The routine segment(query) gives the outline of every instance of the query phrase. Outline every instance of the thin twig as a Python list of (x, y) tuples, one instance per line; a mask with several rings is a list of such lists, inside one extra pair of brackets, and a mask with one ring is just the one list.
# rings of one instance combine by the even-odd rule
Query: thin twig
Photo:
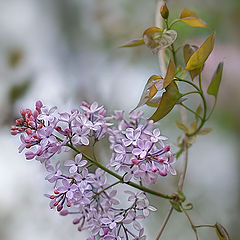
[(160, 228), (160, 230), (155, 240), (159, 240), (162, 234), (162, 233), (164, 230), (171, 215), (173, 211), (173, 207), (172, 204), (169, 208), (167, 215), (166, 215), (164, 220)]
[(178, 190), (181, 191), (182, 191), (185, 178), (187, 169), (188, 161), (188, 138), (187, 135), (184, 139), (184, 153), (185, 153), (184, 157), (183, 170), (180, 176), (178, 184)]
[(194, 224), (190, 216), (184, 208), (182, 206), (183, 211), (188, 219), (190, 224), (191, 224), (191, 226), (195, 234), (196, 238), (196, 240), (199, 240), (198, 233)]
[[(161, 28), (163, 28), (163, 18), (161, 17), (160, 10), (161, 6), (165, 3), (166, 3), (166, 0), (157, 0), (156, 12), (155, 17), (155, 23), (156, 27)], [(158, 52), (158, 57), (160, 68), (161, 73), (164, 77), (166, 75), (167, 69), (166, 63), (165, 60), (165, 50), (163, 49)]]

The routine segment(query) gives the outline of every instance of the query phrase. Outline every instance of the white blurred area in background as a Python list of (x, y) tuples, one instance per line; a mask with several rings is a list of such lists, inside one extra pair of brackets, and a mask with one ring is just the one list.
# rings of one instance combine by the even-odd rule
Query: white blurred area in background
[[(149, 76), (158, 73), (157, 58), (147, 51), (130, 55), (129, 51), (118, 49), (118, 44), (141, 35), (141, 31), (153, 24), (153, 17), (155, 1), (134, 0), (136, 4), (132, 6), (128, 0), (111, 1), (83, 0), (44, 0), (40, 1), (36, 0), (0, 0), (0, 124), (5, 123), (0, 130), (0, 240), (16, 240), (85, 239), (87, 233), (79, 233), (71, 222), (71, 217), (61, 217), (54, 211), (49, 209), (49, 200), (42, 195), (51, 191), (50, 185), (44, 180), (46, 174), (39, 163), (26, 161), (23, 154), (18, 154), (17, 148), (19, 144), (18, 140), (10, 135), (8, 128), (12, 123), (6, 124), (6, 116), (12, 111), (7, 94), (11, 85), (23, 81), (29, 77), (33, 79), (30, 89), (25, 96), (15, 103), (14, 116), (21, 106), (32, 108), (36, 100), (40, 99), (47, 105), (58, 105), (60, 111), (69, 110), (77, 107), (82, 100), (96, 101), (105, 105), (110, 112), (114, 109), (125, 109), (126, 113), (136, 105), (144, 85)], [(233, 223), (238, 217), (239, 168), (238, 157), (239, 152), (236, 136), (225, 132), (212, 120), (208, 125), (214, 129), (213, 133), (199, 138), (194, 146), (190, 151), (190, 162), (184, 190), (190, 202), (196, 206), (191, 213), (196, 223), (205, 223), (214, 224), (217, 220), (227, 227), (229, 231), (233, 231)], [(162, 239), (177, 239), (182, 240), (193, 239), (194, 235), (184, 216), (176, 213), (167, 227)], [(153, 202), (160, 211), (150, 217), (146, 224), (146, 231), (149, 235), (149, 240), (153, 240), (160, 226), (167, 208), (165, 204), (153, 198)], [(23, 51), (23, 59), (19, 67), (13, 70), (8, 66), (5, 58), (8, 50), (17, 47)], [(161, 129), (165, 134), (171, 136), (170, 141), (174, 142), (177, 135), (167, 121), (163, 121)], [(206, 239), (217, 239), (213, 230), (205, 231), (201, 230), (199, 235)], [(231, 73), (238, 71), (237, 66), (231, 65)], [(107, 46), (107, 34), (111, 35), (109, 39), (111, 47)], [(171, 177), (170, 182), (172, 188), (175, 180)], [(181, 158), (177, 168), (181, 170)], [(228, 69), (227, 62), (232, 60), (226, 59), (225, 65)], [(138, 62), (132, 65), (131, 60)], [(135, 28), (132, 34), (130, 28)], [(239, 60), (239, 54), (234, 57)], [(216, 56), (223, 56), (220, 52)]]

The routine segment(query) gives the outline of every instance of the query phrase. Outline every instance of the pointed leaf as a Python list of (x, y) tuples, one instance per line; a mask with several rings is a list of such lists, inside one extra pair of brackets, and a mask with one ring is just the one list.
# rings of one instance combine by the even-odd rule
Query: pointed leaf
[(190, 126), (188, 133), (189, 134), (190, 134), (194, 133), (197, 128), (197, 123), (195, 120)]
[(220, 62), (218, 66), (216, 71), (215, 72), (211, 82), (208, 88), (207, 93), (211, 95), (215, 96), (215, 98), (217, 98), (218, 92), (222, 77), (223, 66), (223, 62)]
[(185, 210), (192, 210), (193, 208), (193, 204), (191, 203), (187, 203), (185, 206)]
[(185, 132), (188, 132), (188, 128), (187, 127), (184, 123), (177, 121), (176, 122), (177, 127)]
[(187, 64), (186, 68), (187, 70), (191, 70), (198, 69), (203, 67), (203, 65), (212, 51), (214, 46), (215, 32), (213, 32), (205, 41), (200, 47), (197, 51), (195, 51), (188, 61)]
[[(196, 112), (200, 117), (202, 114), (202, 110), (203, 112), (202, 106), (200, 103), (196, 110)], [(195, 115), (196, 122), (198, 123), (199, 117)]]
[(144, 45), (144, 40), (142, 39), (136, 39), (138, 40), (133, 40), (119, 47), (134, 47), (142, 45)]
[(148, 102), (155, 96), (158, 91), (163, 89), (163, 78), (161, 76), (153, 75), (148, 80), (145, 86), (139, 102), (136, 108), (131, 111), (133, 111), (142, 106)]
[(168, 47), (169, 46), (176, 40), (177, 36), (177, 32), (173, 30), (164, 30), (160, 28), (155, 27), (151, 27), (144, 31), (143, 35), (143, 39), (146, 46), (151, 49), (154, 54), (155, 54), (160, 50)]
[(182, 203), (183, 202), (187, 199), (186, 198), (184, 194), (180, 189), (178, 192), (178, 196)]
[(198, 135), (205, 135), (211, 132), (213, 130), (210, 128), (205, 128), (201, 130), (198, 132)]
[(175, 75), (176, 69), (176, 67), (173, 61), (170, 59), (166, 75), (164, 81), (163, 88), (166, 88), (173, 80)]
[[(188, 61), (195, 51), (196, 52), (198, 49), (198, 47), (193, 45), (186, 44), (183, 49), (184, 59), (186, 65)], [(197, 76), (199, 75), (200, 71), (201, 68), (197, 68), (199, 69), (190, 70), (189, 72), (191, 76), (192, 80)]]
[(180, 203), (178, 203), (175, 201), (174, 200), (170, 200), (170, 202), (174, 209), (179, 212), (182, 212), (182, 210), (179, 204)]
[(177, 102), (181, 97), (183, 95), (181, 95), (175, 82), (173, 82), (166, 88), (166, 92), (163, 93), (162, 98), (157, 109), (153, 115), (149, 118), (155, 122), (158, 121), (167, 115), (172, 109)]
[(198, 15), (194, 12), (188, 9), (184, 9), (181, 13), (180, 18), (181, 21), (193, 27), (200, 27), (204, 28), (208, 27), (206, 23), (198, 17)]
[(146, 102), (146, 106), (147, 105), (151, 107), (158, 107), (159, 104), (161, 100), (161, 97), (156, 97)]

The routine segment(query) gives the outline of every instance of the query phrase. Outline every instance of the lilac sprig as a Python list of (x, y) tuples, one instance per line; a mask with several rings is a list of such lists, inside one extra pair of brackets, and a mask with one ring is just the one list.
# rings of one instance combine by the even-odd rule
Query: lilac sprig
[[(171, 167), (175, 162), (175, 157), (170, 151), (169, 146), (163, 143), (167, 138), (161, 135), (159, 129), (153, 129), (153, 122), (144, 120), (140, 111), (132, 113), (129, 120), (124, 120), (122, 111), (116, 111), (114, 116), (106, 116), (106, 110), (95, 102), (90, 105), (83, 101), (79, 110), (73, 110), (69, 113), (56, 113), (57, 107), (50, 108), (43, 106), (42, 101), (37, 101), (34, 110), (24, 109), (20, 111), (22, 117), (16, 121), (16, 125), (11, 127), (12, 135), (20, 134), (21, 144), (18, 152), (28, 149), (25, 153), (26, 159), (35, 159), (43, 163), (48, 173), (45, 179), (54, 186), (51, 194), (45, 194), (50, 200), (50, 209), (56, 209), (62, 216), (75, 215), (73, 222), (77, 227), (79, 231), (88, 230), (92, 233), (88, 240), (104, 239), (109, 240), (121, 239), (142, 240), (146, 239), (141, 221), (149, 216), (149, 211), (157, 211), (154, 207), (150, 206), (145, 192), (169, 199), (174, 197), (145, 188), (142, 183), (150, 184), (155, 183), (159, 175), (164, 176), (169, 172), (174, 175), (176, 171)], [(117, 171), (123, 171), (123, 176), (117, 174), (95, 160), (83, 154), (78, 150), (78, 146), (89, 145), (103, 138), (107, 133), (109, 137), (110, 147), (113, 152), (112, 158), (109, 165)], [(119, 184), (125, 184), (141, 190), (138, 194), (127, 190), (125, 193), (129, 195), (128, 200), (129, 204), (128, 208), (122, 208), (118, 196), (118, 191), (112, 187)], [(74, 149), (76, 155), (74, 159), (66, 160), (63, 164), (59, 161), (54, 164), (51, 158), (56, 154)], [(119, 179), (114, 184), (107, 183), (106, 172)], [(118, 120), (118, 128), (113, 127), (109, 121)], [(140, 181), (140, 185), (130, 181), (133, 179)], [(96, 170), (91, 169), (92, 165), (98, 166)], [(67, 168), (67, 172), (61, 168)]]

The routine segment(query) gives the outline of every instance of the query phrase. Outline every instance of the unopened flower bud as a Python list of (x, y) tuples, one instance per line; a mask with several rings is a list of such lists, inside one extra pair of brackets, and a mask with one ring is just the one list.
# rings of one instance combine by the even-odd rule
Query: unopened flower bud
[(164, 147), (164, 151), (165, 153), (169, 151), (170, 151), (170, 147), (171, 146), (167, 145)]
[(167, 176), (167, 171), (164, 169), (160, 170), (159, 169), (159, 174), (162, 176)]
[(34, 158), (35, 156), (35, 154), (31, 151), (29, 151), (25, 153), (25, 156), (27, 160), (30, 160)]
[(63, 206), (61, 204), (57, 206), (57, 211), (60, 212), (63, 208)]
[(65, 209), (61, 211), (60, 214), (61, 216), (65, 216), (68, 215), (68, 210)]
[(55, 194), (59, 194), (59, 191), (55, 189), (54, 192)]
[(166, 2), (165, 4), (161, 6), (160, 11), (162, 18), (167, 19), (168, 19), (169, 13), (169, 11), (167, 7)]
[(36, 107), (41, 108), (43, 105), (41, 101), (40, 100), (36, 102)]
[(73, 221), (73, 224), (77, 224), (81, 221), (80, 220), (79, 218), (75, 218)]
[(132, 161), (133, 164), (138, 164), (139, 162), (140, 161), (136, 158), (133, 158)]

